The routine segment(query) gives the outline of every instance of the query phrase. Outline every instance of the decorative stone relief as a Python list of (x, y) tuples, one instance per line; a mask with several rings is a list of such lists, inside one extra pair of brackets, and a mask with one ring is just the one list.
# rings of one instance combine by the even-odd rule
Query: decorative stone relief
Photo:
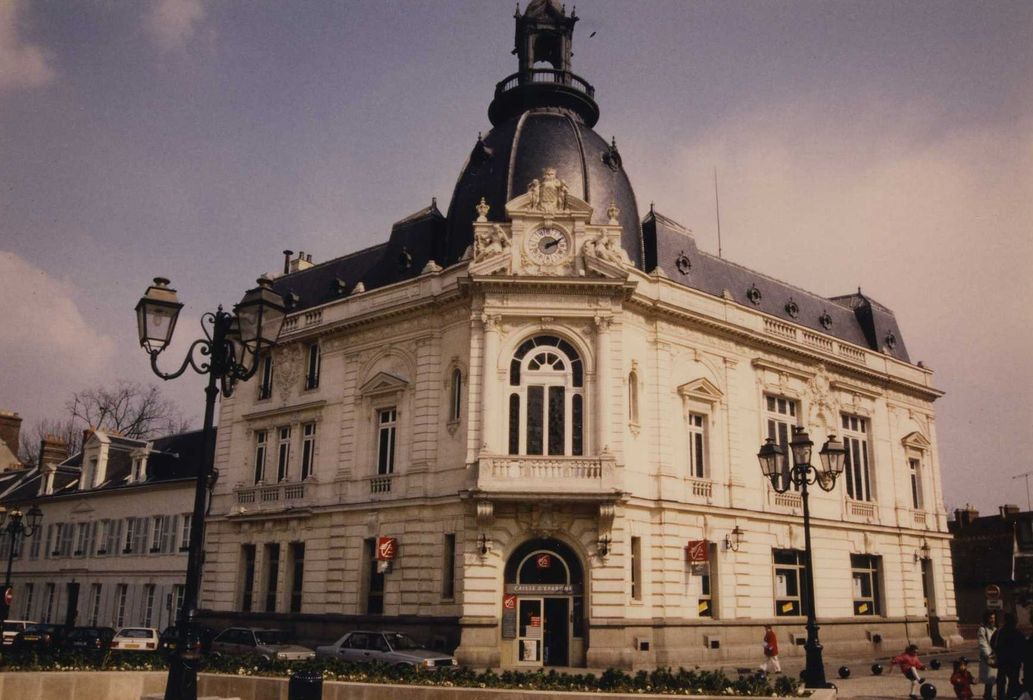
[(299, 344), (295, 343), (283, 347), (274, 365), (275, 371), (273, 384), (280, 396), (282, 402), (286, 402), (290, 397), (296, 383), (303, 373), (304, 369), (303, 364), (302, 350)]
[(500, 224), (496, 224), (489, 228), (478, 227), (475, 233), (475, 244), (474, 257), (475, 261), (480, 261), (494, 256), (509, 253), (511, 243), (509, 236)]
[(528, 191), (530, 195), (530, 205), (532, 209), (549, 213), (567, 210), (567, 202), (568, 188), (565, 182), (556, 176), (556, 168), (548, 167), (543, 170), (542, 180), (535, 179), (529, 184)]
[(494, 509), (494, 505), (491, 501), (481, 500), (476, 503), (476, 522), (479, 527), (490, 527), (495, 522)]
[(593, 257), (613, 264), (620, 265), (630, 264), (630, 260), (626, 253), (616, 240), (604, 233), (594, 239), (590, 239), (585, 242), (582, 247), (582, 255), (586, 260)]
[(831, 390), (831, 380), (826, 368), (823, 364), (818, 367), (817, 373), (808, 381), (805, 393), (810, 405), (810, 425), (822, 424), (826, 433), (836, 432), (838, 423), (839, 401)]

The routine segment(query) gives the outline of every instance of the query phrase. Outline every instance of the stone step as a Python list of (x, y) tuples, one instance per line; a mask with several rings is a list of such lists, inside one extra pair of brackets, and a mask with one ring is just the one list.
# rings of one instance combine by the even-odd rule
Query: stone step
[[(152, 693), (150, 694), (142, 695), (140, 700), (164, 700), (164, 693)], [(226, 698), (218, 696), (198, 696), (197, 700), (242, 700), (238, 697), (234, 697)]]

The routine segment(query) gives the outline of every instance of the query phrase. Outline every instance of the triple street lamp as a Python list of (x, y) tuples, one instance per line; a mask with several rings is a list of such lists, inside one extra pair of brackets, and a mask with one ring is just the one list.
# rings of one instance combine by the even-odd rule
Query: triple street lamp
[(805, 543), (804, 562), (805, 580), (804, 603), (807, 620), (806, 663), (804, 674), (805, 686), (809, 688), (826, 688), (827, 684), (823, 662), (815, 611), (814, 587), (808, 486), (816, 484), (824, 491), (831, 491), (837, 479), (843, 473), (846, 450), (843, 443), (831, 434), (819, 452), (821, 468), (810, 465), (813, 444), (804, 428), (794, 427), (789, 447), (792, 454), (792, 465), (789, 464), (785, 448), (777, 443), (774, 438), (768, 438), (757, 455), (763, 472), (777, 492), (784, 493), (794, 487), (799, 488), (802, 502)]
[(2, 629), (9, 613), (8, 593), (11, 588), (11, 578), (13, 563), (19, 537), (27, 538), (32, 536), (39, 528), (43, 515), (38, 506), (33, 505), (26, 514), (16, 507), (9, 511), (0, 506), (0, 532), (5, 533), (9, 539), (8, 559), (2, 599), (0, 597), (0, 629)]
[(203, 559), (204, 520), (209, 492), (215, 482), (214, 463), (215, 442), (214, 419), (215, 401), (220, 392), (227, 398), (231, 395), (238, 381), (246, 381), (254, 375), (259, 365), (259, 358), (276, 344), (285, 316), (283, 298), (273, 290), (269, 278), (258, 279), (258, 286), (247, 292), (231, 314), (218, 307), (216, 312), (203, 314), (201, 321), (204, 337), (193, 342), (179, 368), (167, 374), (158, 368), (157, 358), (170, 342), (182, 306), (167, 279), (157, 277), (136, 306), (140, 343), (150, 356), (152, 371), (162, 379), (169, 380), (180, 376), (189, 368), (208, 377), (202, 438), (202, 462), (197, 474), (188, 553), (188, 566), (183, 601), (177, 617), (177, 651), (171, 660), (164, 700), (196, 700), (199, 643), (195, 620)]

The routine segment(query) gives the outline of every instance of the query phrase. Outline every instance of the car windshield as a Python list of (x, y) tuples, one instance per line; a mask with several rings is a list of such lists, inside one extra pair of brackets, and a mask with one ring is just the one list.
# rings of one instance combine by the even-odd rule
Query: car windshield
[(395, 650), (405, 650), (422, 649), (423, 647), (410, 637), (408, 635), (397, 633), (389, 633), (384, 636), (386, 636), (391, 647)]
[(126, 638), (150, 638), (152, 635), (152, 630), (145, 628), (126, 628), (119, 631), (118, 636)]
[(255, 630), (254, 633), (257, 643), (263, 645), (281, 645), (286, 643), (284, 639), (283, 634), (280, 630)]
[(21, 631), (24, 627), (24, 623), (5, 622), (3, 626), (3, 632), (16, 632)]

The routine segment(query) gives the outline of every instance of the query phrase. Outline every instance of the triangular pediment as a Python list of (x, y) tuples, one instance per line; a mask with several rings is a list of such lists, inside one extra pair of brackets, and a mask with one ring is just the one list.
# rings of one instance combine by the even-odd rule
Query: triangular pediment
[(922, 450), (926, 450), (930, 448), (932, 444), (930, 440), (919, 431), (915, 431), (910, 433), (901, 440), (904, 446)]
[(679, 386), (677, 390), (680, 395), (685, 396), (712, 403), (721, 400), (724, 395), (719, 388), (706, 378), (699, 378)]
[(372, 395), (396, 392), (406, 389), (409, 385), (408, 381), (402, 378), (387, 372), (378, 372), (360, 388), (360, 393), (364, 395)]
[(95, 509), (92, 506), (88, 501), (84, 500), (79, 500), (70, 513), (76, 514), (93, 513)]

